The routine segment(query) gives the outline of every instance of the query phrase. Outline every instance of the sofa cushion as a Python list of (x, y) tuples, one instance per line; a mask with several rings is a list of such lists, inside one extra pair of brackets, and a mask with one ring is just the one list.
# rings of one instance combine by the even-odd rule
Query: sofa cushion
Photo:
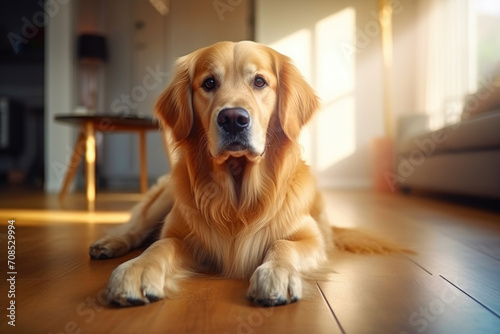
[(500, 64), (496, 69), (492, 75), (491, 80), (485, 84), (476, 93), (468, 95), (465, 97), (463, 109), (462, 114), (462, 120), (465, 120), (471, 117), (474, 117), (485, 112), (488, 112), (496, 109), (500, 109)]
[(476, 116), (450, 126), (412, 138), (404, 140), (398, 145), (398, 153), (403, 154), (415, 151), (422, 151), (426, 156), (440, 152), (447, 152), (473, 150), (483, 150), (487, 149), (500, 148), (500, 109), (481, 113)]

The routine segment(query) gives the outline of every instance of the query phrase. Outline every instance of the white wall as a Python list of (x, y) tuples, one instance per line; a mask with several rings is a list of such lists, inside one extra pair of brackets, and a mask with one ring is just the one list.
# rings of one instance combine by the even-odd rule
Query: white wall
[(371, 0), (354, 1), (342, 0), (336, 1), (322, 0), (306, 1), (294, 0), (277, 0), (273, 1), (257, 0), (256, 37), (257, 41), (267, 44), (292, 57), (321, 98), (323, 107), (317, 118), (304, 133), (305, 156), (317, 175), (319, 184), (324, 187), (370, 187), (369, 146), (373, 138), (383, 135), (383, 107), (382, 66), (379, 29), (377, 21), (377, 1)]
[[(228, 0), (213, 1), (199, 0), (170, 0), (171, 10), (169, 14), (166, 18), (166, 65), (168, 69), (171, 69), (175, 59), (202, 47), (221, 41), (237, 41), (250, 39), (252, 36), (252, 28), (250, 24), (251, 14), (251, 0), (228, 1)], [(225, 10), (215, 6), (217, 2), (226, 4)]]
[(74, 99), (74, 82), (75, 78), (74, 55), (75, 46), (74, 19), (74, 2), (69, 0), (68, 4), (60, 5), (58, 13), (52, 17), (47, 25), (45, 55), (46, 78), (45, 89), (45, 190), (49, 192), (55, 192), (60, 190), (64, 176), (71, 154), (74, 140), (73, 129), (67, 125), (56, 123), (53, 115), (71, 112), (75, 104)]

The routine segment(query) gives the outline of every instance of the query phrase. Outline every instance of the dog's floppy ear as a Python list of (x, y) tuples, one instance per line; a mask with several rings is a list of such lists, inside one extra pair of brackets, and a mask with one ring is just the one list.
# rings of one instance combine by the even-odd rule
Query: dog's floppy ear
[(173, 135), (175, 141), (180, 141), (188, 137), (191, 131), (193, 124), (193, 118), (191, 84), (191, 64), (193, 61), (191, 54), (178, 59), (176, 65), (175, 73), (173, 78), (169, 85), (159, 98), (156, 104), (155, 109), (156, 116), (159, 117), (163, 125), (171, 128)]
[(278, 97), (279, 101), (278, 106), (279, 110), (278, 114), (281, 126), (286, 136), (291, 139), (295, 139), (299, 136), (301, 128), (310, 120), (319, 107), (319, 101), (312, 88), (305, 80), (299, 71), (288, 57), (280, 55), (278, 73)]

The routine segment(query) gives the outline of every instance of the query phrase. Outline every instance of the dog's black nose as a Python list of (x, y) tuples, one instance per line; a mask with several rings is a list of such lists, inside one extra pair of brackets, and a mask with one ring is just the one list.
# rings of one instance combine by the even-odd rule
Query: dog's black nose
[(249, 127), (250, 123), (250, 116), (248, 112), (244, 109), (240, 108), (227, 108), (220, 111), (217, 118), (218, 125), (226, 132), (231, 134), (235, 134), (240, 132)]

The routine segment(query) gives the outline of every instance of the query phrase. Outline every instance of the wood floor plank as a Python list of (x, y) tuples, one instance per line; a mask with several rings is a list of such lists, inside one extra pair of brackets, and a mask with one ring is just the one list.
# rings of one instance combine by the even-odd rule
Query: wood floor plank
[[(186, 280), (182, 287), (179, 296), (171, 300), (164, 300), (142, 307), (120, 309), (107, 304), (106, 299), (106, 285), (112, 270), (121, 263), (140, 254), (143, 250), (137, 250), (121, 258), (101, 261), (91, 260), (88, 255), (88, 245), (102, 233), (102, 227), (88, 224), (71, 224), (67, 225), (31, 226), (19, 228), (16, 235), (19, 247), (16, 262), (17, 266), (16, 295), (17, 323), (15, 331), (4, 322), (0, 324), (0, 333), (62, 333), (66, 332), (101, 333), (276, 333), (285, 331), (291, 333), (341, 333), (339, 328), (329, 308), (315, 285), (306, 299), (288, 306), (272, 308), (257, 308), (244, 297), (249, 282), (233, 280), (200, 278)], [(3, 306), (7, 302), (6, 294), (2, 294), (0, 299)], [(2, 276), (7, 271), (2, 267)], [(4, 287), (5, 277), (1, 278)]]
[[(185, 281), (177, 298), (160, 301), (144, 307), (122, 308), (110, 307), (105, 300), (106, 284), (113, 269), (121, 263), (140, 254), (142, 250), (137, 250), (119, 259), (95, 261), (89, 259), (87, 246), (113, 224), (98, 224), (95, 219), (83, 224), (84, 219), (52, 224), (46, 220), (21, 222), (16, 232), (18, 273), (16, 287), (17, 325), (15, 329), (1, 321), (0, 333), (209, 333), (362, 333), (497, 333), (500, 326), (498, 314), (500, 297), (499, 272), (500, 214), (423, 198), (359, 191), (334, 191), (325, 193), (326, 205), (331, 221), (338, 226), (364, 227), (419, 251), (416, 256), (372, 256), (337, 254), (332, 263), (333, 274), (330, 280), (312, 286), (308, 298), (288, 306), (273, 308), (256, 308), (244, 298), (248, 282), (234, 280), (199, 278)], [(69, 199), (67, 208), (63, 208), (50, 196), (31, 194), (23, 199), (22, 194), (12, 195), (0, 191), (0, 207), (4, 213), (12, 209), (80, 210), (86, 204), (81, 194)], [(132, 200), (126, 195), (120, 195), (116, 204), (111, 193), (98, 196), (97, 209), (107, 213), (118, 210), (125, 214), (138, 196)], [(6, 268), (4, 261), (0, 261), (0, 305), (7, 304)], [(5, 222), (0, 222), (0, 257), (6, 258)]]
[(178, 297), (170, 300), (164, 300), (145, 306), (130, 308), (119, 308), (108, 305), (105, 299), (105, 289), (107, 280), (112, 269), (105, 271), (76, 272), (55, 285), (53, 281), (35, 282), (31, 280), (20, 280), (18, 287), (20, 294), (18, 298), (18, 324), (16, 329), (23, 333), (55, 333), (64, 332), (66, 326), (75, 327), (85, 333), (263, 333), (278, 333), (282, 332), (297, 333), (341, 333), (328, 308), (317, 291), (309, 298), (285, 307), (267, 308), (257, 308), (245, 299), (245, 293), (248, 283), (243, 281), (216, 279), (189, 279), (182, 287)]
[(411, 256), (414, 261), (435, 275), (439, 275), (456, 284), (463, 291), (498, 315), (500, 315), (500, 264), (498, 260), (468, 247), (450, 238), (444, 236), (440, 236), (439, 241), (418, 250), (419, 254)]
[(319, 283), (322, 290), (340, 323), (346, 333), (487, 333), (497, 333), (500, 326), (500, 319), (476, 303), (454, 287), (439, 277), (422, 273), (422, 275), (397, 276), (344, 275), (337, 277), (336, 281)]
[[(481, 308), (495, 317), (499, 314), (498, 309), (500, 302), (500, 285), (498, 281), (500, 274), (500, 266), (498, 253), (500, 242), (500, 214), (493, 212), (487, 212), (473, 208), (462, 207), (448, 203), (419, 198), (387, 195), (357, 194), (353, 196), (341, 196), (336, 197), (336, 193), (328, 193), (329, 209), (333, 210), (340, 203), (341, 210), (334, 213), (339, 221), (347, 220), (351, 226), (364, 226), (373, 227), (406, 246), (410, 244), (419, 254), (409, 257), (425, 271), (448, 282), (452, 282), (461, 293), (463, 299), (469, 299), (467, 310), (471, 308)], [(350, 260), (346, 268), (352, 271), (354, 263)], [(471, 320), (489, 322), (485, 319), (494, 319), (489, 316), (482, 320), (474, 318)], [(371, 269), (378, 272), (377, 265)]]
[[(51, 225), (44, 224), (39, 226), (16, 226), (16, 267), (17, 271), (22, 278), (27, 279), (43, 278), (48, 279), (57, 279), (63, 277), (81, 266), (89, 260), (88, 249), (90, 242), (99, 231), (102, 230), (102, 226), (98, 227), (94, 225), (87, 224)], [(2, 261), (0, 264), (0, 278), (4, 277), (7, 263)], [(6, 227), (0, 226), (1, 229)]]

